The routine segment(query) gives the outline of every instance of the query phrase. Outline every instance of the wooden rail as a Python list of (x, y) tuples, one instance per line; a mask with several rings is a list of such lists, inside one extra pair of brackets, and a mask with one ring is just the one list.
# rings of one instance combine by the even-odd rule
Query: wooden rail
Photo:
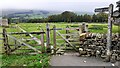
[(72, 48), (76, 50), (74, 51), (78, 51), (78, 49), (75, 49), (77, 48), (73, 45), (62, 35), (61, 34), (60, 32), (56, 31), (57, 34), (62, 37), (62, 39), (66, 41), (71, 47), (74, 47)]
[(79, 30), (79, 28), (57, 28), (55, 29), (49, 29), (52, 30)]
[(7, 34), (7, 36), (11, 38), (12, 39), (16, 40), (18, 42), (22, 44), (20, 45), (24, 45), (34, 50), (35, 51), (39, 52), (37, 53), (42, 53), (42, 52), (31, 46), (23, 42), (12, 36)]
[[(28, 34), (31, 38), (32, 36), (32, 39), (36, 41), (39, 45), (41, 44), (41, 40), (33, 36), (32, 34)], [(17, 27), (24, 32), (27, 32), (25, 30), (18, 26)]]
[[(3, 33), (2, 34), (3, 34), (4, 49), (5, 49), (5, 52), (6, 54), (10, 54), (12, 52), (16, 50), (22, 46), (26, 46), (34, 50), (34, 51), (37, 51), (38, 53), (41, 53), (44, 52), (45, 47), (44, 47), (44, 34), (46, 33), (42, 30), (40, 32), (27, 32), (23, 30), (23, 32), (11, 32), (11, 33), (7, 33), (6, 29), (5, 28), (3, 28)], [(25, 43), (20, 40), (10, 35), (10, 34), (29, 34), (32, 38), (31, 40), (39, 41), (41, 43), (41, 46), (42, 46), (42, 52), (37, 49)], [(31, 34), (40, 34), (41, 35), (41, 38), (39, 40), (38, 39), (36, 39), (36, 37), (34, 37)], [(15, 42), (12, 44), (14, 46), (14, 48), (13, 47), (11, 47), (11, 44), (8, 43), (8, 41), (13, 40)], [(40, 41), (39, 41), (40, 40)]]
[[(46, 32), (11, 32), (9, 33), (9, 31), (7, 34), (42, 34)], [(4, 33), (0, 33), (1, 34), (2, 34)]]

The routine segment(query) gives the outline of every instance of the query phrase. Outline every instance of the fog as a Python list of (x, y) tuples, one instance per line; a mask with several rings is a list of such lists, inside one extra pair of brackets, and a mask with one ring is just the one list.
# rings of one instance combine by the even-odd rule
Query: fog
[(32, 9), (47, 10), (54, 10), (63, 11), (67, 10), (74, 11), (82, 11), (93, 12), (95, 8), (100, 7), (105, 7), (112, 3), (115, 4), (117, 0), (88, 0), (90, 1), (86, 0), (0, 0), (0, 9)]

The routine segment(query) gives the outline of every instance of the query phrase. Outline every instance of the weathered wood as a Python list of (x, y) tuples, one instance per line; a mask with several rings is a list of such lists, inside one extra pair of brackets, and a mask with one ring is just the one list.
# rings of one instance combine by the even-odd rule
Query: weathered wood
[(79, 36), (82, 32), (82, 25), (79, 25)]
[(120, 14), (118, 10), (117, 10), (113, 12), (113, 17), (118, 17)]
[(46, 25), (46, 32), (47, 30), (46, 34), (47, 44), (47, 48), (50, 48), (49, 44), (50, 46), (50, 30), (48, 22)]
[(13, 49), (12, 48), (10, 52), (12, 52), (16, 50), (22, 46), (19, 46)]
[[(29, 36), (39, 44), (41, 44), (41, 43), (40, 39), (39, 39), (35, 37), (31, 34), (28, 34)], [(24, 32), (27, 32), (25, 30), (18, 26), (17, 27)]]
[(86, 34), (89, 30), (88, 29), (88, 25), (86, 23), (85, 28), (85, 29)]
[(63, 30), (63, 28), (59, 28), (53, 29), (53, 28), (49, 30)]
[(33, 47), (19, 40), (14, 37), (7, 34), (10, 38), (15, 40), (20, 43), (22, 44), (20, 45), (24, 45), (34, 50), (34, 51), (38, 51), (36, 52), (40, 53), (42, 52)]
[(111, 54), (110, 49), (111, 51), (111, 47), (112, 37), (112, 23), (111, 19), (113, 12), (113, 4), (110, 4), (109, 6), (109, 10), (108, 23), (108, 27), (107, 40), (107, 55), (110, 56)]
[(78, 42), (69, 42), (73, 45), (80, 45), (82, 43)]
[(67, 37), (74, 35), (76, 34), (60, 34)]
[[(42, 34), (46, 32), (9, 32), (11, 33), (6, 33), (9, 34)], [(4, 34), (2, 33), (0, 33), (0, 34)]]
[[(79, 30), (79, 28), (57, 28), (54, 30)], [(52, 30), (54, 29), (49, 29)]]
[(82, 28), (82, 33), (86, 33), (85, 32), (86, 25), (85, 22), (83, 22), (81, 28), (82, 26), (81, 30)]
[(8, 38), (7, 33), (5, 28), (3, 28), (3, 42), (6, 55), (7, 54), (9, 54), (10, 50), (10, 46), (8, 44)]
[(14, 40), (15, 42), (14, 46), (15, 46), (16, 49), (17, 47), (17, 42), (18, 41)]
[[(30, 48), (18, 48), (20, 49), (16, 49), (19, 50), (33, 50)], [(39, 48), (35, 48), (39, 50), (41, 49)]]
[[(44, 34), (41, 34), (41, 40), (42, 52), (43, 54), (45, 51), (44, 40)], [(44, 32), (44, 30), (42, 29), (40, 30)]]
[(3, 30), (3, 42), (6, 55), (8, 53), (7, 49), (8, 50), (6, 42), (6, 31), (4, 27)]
[(116, 2), (117, 6), (118, 7), (120, 7), (120, 1)]
[(34, 39), (26, 39), (22, 38), (23, 41), (30, 41)]
[(70, 42), (79, 42), (79, 39), (66, 39)]
[(53, 31), (53, 38), (54, 48), (56, 51), (56, 29), (55, 31), (56, 27), (54, 24)]
[(65, 28), (67, 29), (63, 29), (66, 30), (79, 30), (79, 28)]
[[(66, 39), (68, 39), (70, 35), (69, 34), (69, 30), (66, 30)], [(66, 29), (69, 29), (69, 26), (67, 24)], [(69, 46), (69, 44), (66, 44), (66, 46)], [(66, 43), (67, 43), (67, 42), (66, 41)]]
[(78, 51), (75, 46), (74, 46), (63, 36), (57, 31), (56, 32), (57, 34), (63, 38), (63, 40), (64, 40), (72, 47), (74, 47), (72, 48), (76, 51)]
[(109, 11), (109, 7), (105, 7), (103, 8), (97, 8), (96, 7), (95, 12), (104, 12)]
[(55, 39), (58, 40), (64, 40), (62, 39)]

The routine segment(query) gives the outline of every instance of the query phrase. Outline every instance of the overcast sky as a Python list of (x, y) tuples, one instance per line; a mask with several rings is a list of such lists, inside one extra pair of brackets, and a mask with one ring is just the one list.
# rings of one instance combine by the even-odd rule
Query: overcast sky
[(118, 0), (0, 0), (0, 9), (34, 9), (49, 10), (54, 10), (63, 11), (67, 10), (76, 11), (84, 11), (93, 12), (93, 10), (97, 7), (103, 7), (107, 6), (112, 3), (115, 5)]

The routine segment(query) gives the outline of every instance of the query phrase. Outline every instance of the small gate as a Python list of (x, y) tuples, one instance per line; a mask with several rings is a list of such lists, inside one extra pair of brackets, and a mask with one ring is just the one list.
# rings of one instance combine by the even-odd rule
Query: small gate
[(34, 47), (22, 41), (22, 39), (19, 39), (11, 35), (19, 35), (28, 34), (32, 36), (31, 38), (31, 40), (34, 40), (38, 42), (38, 41), (39, 40), (35, 37), (31, 35), (34, 34), (40, 34), (41, 36), (40, 40), (39, 41), (41, 44), (37, 44), (39, 45), (43, 46), (41, 47), (44, 48), (44, 36), (45, 32), (42, 30), (39, 32), (24, 32), (26, 31), (22, 32), (13, 32), (7, 33), (6, 28), (3, 28), (3, 34), (2, 32), (3, 36), (3, 40), (4, 48), (6, 54), (9, 54), (14, 51), (18, 49), (23, 46), (27, 46), (29, 48), (39, 53), (45, 52), (43, 51), (45, 49), (42, 49), (42, 51), (41, 51)]

